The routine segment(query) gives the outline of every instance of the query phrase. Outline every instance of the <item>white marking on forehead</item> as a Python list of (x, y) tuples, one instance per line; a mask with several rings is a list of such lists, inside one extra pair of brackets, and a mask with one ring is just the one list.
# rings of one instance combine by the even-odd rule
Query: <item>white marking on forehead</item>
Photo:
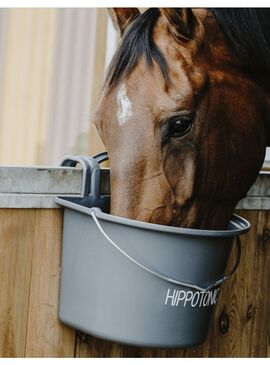
[(118, 113), (117, 111), (118, 124), (121, 126), (129, 121), (129, 120), (133, 114), (132, 109), (132, 105), (130, 100), (127, 95), (126, 86), (124, 82), (120, 87), (118, 93), (117, 93)]

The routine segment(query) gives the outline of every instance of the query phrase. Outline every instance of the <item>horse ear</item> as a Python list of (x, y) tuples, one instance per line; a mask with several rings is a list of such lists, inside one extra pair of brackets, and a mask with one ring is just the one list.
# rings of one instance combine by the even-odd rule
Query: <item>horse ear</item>
[(120, 30), (120, 34), (122, 35), (125, 29), (140, 13), (140, 11), (136, 8), (109, 8), (108, 10), (114, 24), (116, 28)]
[(195, 22), (195, 17), (193, 13), (191, 8), (160, 8), (161, 14), (166, 18), (170, 25), (170, 29), (172, 33), (177, 39), (182, 40), (190, 40), (193, 35), (194, 26)]

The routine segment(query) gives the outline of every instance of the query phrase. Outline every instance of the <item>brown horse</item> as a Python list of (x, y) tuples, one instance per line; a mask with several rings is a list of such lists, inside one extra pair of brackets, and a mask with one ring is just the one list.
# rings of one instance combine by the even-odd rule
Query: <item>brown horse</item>
[(149, 9), (141, 14), (137, 8), (119, 8), (112, 11), (113, 18), (120, 28), (122, 36), (120, 45), (110, 66), (95, 118), (95, 124), (109, 154), (111, 174), (111, 213), (117, 215), (148, 222), (185, 227), (208, 229), (225, 229), (237, 203), (246, 193), (255, 180), (263, 163), (270, 128), (269, 101), (270, 85), (269, 78), (270, 42), (265, 27), (270, 21), (269, 11), (244, 9), (183, 9), (173, 8)]

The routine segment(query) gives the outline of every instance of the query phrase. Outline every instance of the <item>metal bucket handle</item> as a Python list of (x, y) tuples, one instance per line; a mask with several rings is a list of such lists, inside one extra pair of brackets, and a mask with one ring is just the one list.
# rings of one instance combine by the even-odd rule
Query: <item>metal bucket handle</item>
[(199, 286), (184, 282), (168, 277), (149, 268), (132, 257), (130, 256), (115, 243), (106, 233), (101, 226), (99, 222), (95, 213), (102, 211), (98, 208), (91, 208), (90, 212), (93, 219), (98, 228), (103, 235), (107, 240), (110, 243), (121, 253), (138, 266), (155, 276), (170, 283), (186, 287), (195, 290), (204, 291), (202, 292), (208, 291), (221, 284), (230, 277), (231, 277), (236, 270), (239, 264), (241, 255), (241, 244), (239, 236), (236, 237), (237, 241), (237, 258), (232, 270), (221, 278), (217, 280), (213, 283), (204, 287)]

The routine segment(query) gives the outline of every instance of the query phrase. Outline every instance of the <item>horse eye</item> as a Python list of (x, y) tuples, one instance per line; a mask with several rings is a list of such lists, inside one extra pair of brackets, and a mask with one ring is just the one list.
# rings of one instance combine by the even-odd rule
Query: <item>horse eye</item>
[(169, 124), (168, 135), (169, 137), (173, 137), (177, 138), (182, 137), (189, 132), (192, 126), (192, 118), (184, 116), (180, 117), (176, 117), (169, 120)]

